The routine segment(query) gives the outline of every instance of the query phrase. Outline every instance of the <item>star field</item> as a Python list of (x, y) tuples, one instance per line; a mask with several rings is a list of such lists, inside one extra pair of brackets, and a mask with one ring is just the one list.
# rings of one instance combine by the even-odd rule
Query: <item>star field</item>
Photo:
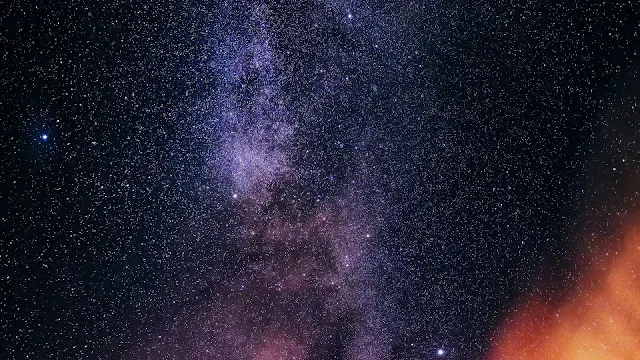
[[(632, 1), (595, 2), (463, 1), (144, 1), (132, 2), (10, 2), (0, 18), (2, 140), (0, 282), (0, 359), (299, 359), (572, 359), (587, 354), (625, 360), (640, 350), (637, 330), (627, 322), (639, 319), (637, 219), (639, 155), (638, 6)], [(605, 327), (611, 336), (590, 331)]]

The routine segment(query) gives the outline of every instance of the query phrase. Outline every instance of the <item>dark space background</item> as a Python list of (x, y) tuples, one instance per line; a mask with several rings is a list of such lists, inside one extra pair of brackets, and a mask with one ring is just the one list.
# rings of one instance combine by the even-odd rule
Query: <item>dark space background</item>
[[(633, 208), (636, 194), (620, 185), (616, 173), (639, 158), (633, 149), (615, 145), (622, 136), (632, 144), (639, 133), (637, 110), (638, 29), (640, 5), (632, 1), (452, 1), (402, 1), (390, 2), (265, 2), (279, 88), (295, 125), (291, 150), (297, 170), (308, 175), (303, 186), (318, 196), (337, 196), (357, 171), (369, 174), (367, 189), (370, 199), (382, 199), (377, 211), (384, 220), (371, 261), (378, 270), (377, 286), (390, 302), (384, 306), (393, 338), (393, 359), (435, 358), (437, 348), (447, 349), (446, 359), (483, 359), (501, 316), (524, 294), (544, 293), (551, 300), (569, 290), (576, 277), (577, 238), (586, 219)], [(214, 54), (230, 30), (218, 22), (225, 4), (190, 1), (46, 2), (10, 1), (0, 11), (2, 158), (0, 185), (2, 242), (0, 248), (1, 359), (121, 359), (168, 323), (185, 315), (229, 285), (238, 266), (224, 257), (233, 247), (229, 234), (239, 221), (230, 209), (229, 180), (208, 160), (225, 135), (208, 121), (220, 94), (220, 74), (213, 70)]]

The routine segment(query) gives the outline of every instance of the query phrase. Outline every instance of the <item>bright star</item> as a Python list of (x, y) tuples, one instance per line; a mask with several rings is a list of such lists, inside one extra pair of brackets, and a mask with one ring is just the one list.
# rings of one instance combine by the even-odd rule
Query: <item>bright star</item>
[(437, 350), (437, 354), (438, 356), (442, 356), (446, 354), (444, 353), (446, 353), (444, 349), (441, 348)]
[(46, 134), (42, 134), (41, 137), (41, 139), (46, 141), (48, 139), (48, 135)]

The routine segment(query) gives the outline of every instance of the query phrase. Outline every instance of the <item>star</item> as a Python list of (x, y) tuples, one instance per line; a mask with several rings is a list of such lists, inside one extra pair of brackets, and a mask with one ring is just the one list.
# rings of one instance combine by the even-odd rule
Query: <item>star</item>
[(440, 348), (438, 349), (437, 349), (436, 353), (438, 357), (441, 357), (445, 355), (446, 353), (446, 351), (444, 349)]
[(43, 134), (39, 137), (43, 140), (46, 141), (48, 139), (48, 135), (47, 134)]

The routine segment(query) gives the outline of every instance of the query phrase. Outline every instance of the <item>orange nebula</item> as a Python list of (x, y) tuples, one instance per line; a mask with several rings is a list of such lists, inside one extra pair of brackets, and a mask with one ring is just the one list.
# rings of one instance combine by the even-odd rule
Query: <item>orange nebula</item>
[(584, 277), (579, 281), (574, 292), (558, 306), (550, 306), (535, 298), (529, 300), (517, 310), (514, 317), (504, 322), (498, 334), (488, 358), (492, 360), (603, 360), (640, 360), (640, 217), (636, 217), (633, 225), (625, 229), (620, 238), (619, 247), (605, 254), (601, 254), (599, 261), (593, 261)]

